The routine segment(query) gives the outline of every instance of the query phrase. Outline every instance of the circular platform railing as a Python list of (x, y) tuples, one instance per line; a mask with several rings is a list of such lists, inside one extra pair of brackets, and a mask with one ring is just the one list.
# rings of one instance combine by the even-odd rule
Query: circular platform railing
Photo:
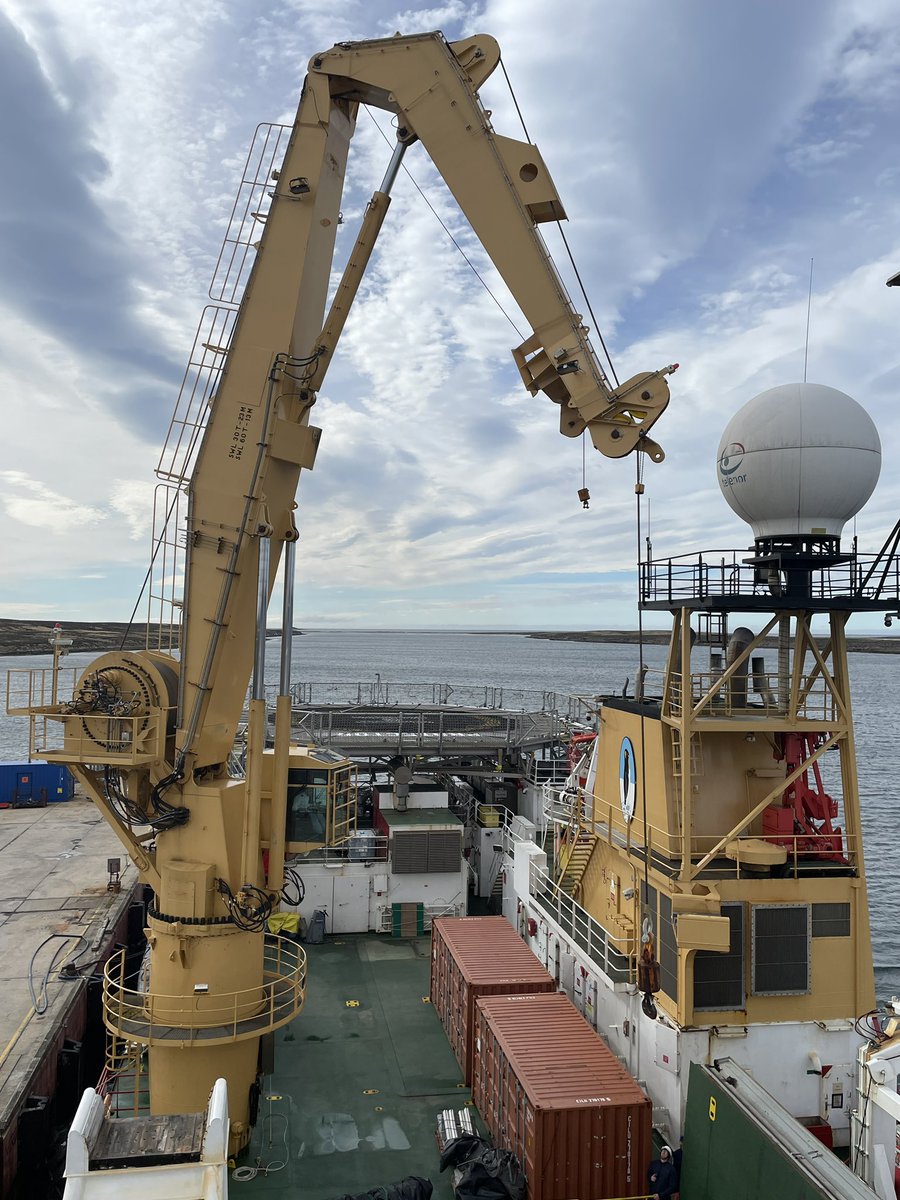
[(306, 957), (302, 948), (288, 938), (266, 934), (262, 983), (256, 986), (229, 993), (170, 995), (131, 989), (124, 984), (125, 950), (120, 951), (108, 960), (104, 973), (103, 996), (104, 1022), (109, 1030), (123, 1038), (146, 1044), (225, 1044), (261, 1036), (288, 1023), (301, 1011), (305, 997)]

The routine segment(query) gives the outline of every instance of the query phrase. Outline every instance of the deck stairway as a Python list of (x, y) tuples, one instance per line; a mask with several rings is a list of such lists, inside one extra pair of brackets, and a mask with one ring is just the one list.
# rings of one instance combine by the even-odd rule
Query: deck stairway
[(573, 899), (578, 900), (583, 877), (597, 840), (597, 836), (580, 830), (570, 852), (565, 860), (565, 865), (559, 883), (563, 891)]

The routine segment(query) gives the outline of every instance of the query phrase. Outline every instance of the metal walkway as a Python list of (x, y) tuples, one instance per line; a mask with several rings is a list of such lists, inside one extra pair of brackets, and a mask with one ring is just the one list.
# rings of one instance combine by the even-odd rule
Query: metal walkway
[(562, 735), (563, 725), (557, 713), (493, 711), (434, 707), (409, 709), (401, 706), (349, 708), (328, 707), (314, 708), (294, 708), (293, 727), (296, 738), (341, 751), (349, 757), (397, 755), (426, 755), (444, 758), (468, 755), (491, 757), (501, 752), (529, 750), (552, 744)]
[(337, 750), (354, 759), (411, 756), (450, 760), (462, 757), (489, 758), (546, 748), (567, 737), (569, 723), (574, 715), (570, 697), (546, 692), (529, 692), (489, 687), (467, 688), (441, 684), (386, 684), (378, 676), (373, 684), (343, 683), (299, 684), (293, 688), (293, 729), (295, 738)]

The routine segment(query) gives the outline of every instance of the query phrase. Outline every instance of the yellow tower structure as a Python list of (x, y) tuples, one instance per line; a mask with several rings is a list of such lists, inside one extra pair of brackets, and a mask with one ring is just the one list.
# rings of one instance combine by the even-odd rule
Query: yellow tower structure
[[(723, 494), (753, 529), (754, 545), (744, 556), (731, 552), (646, 560), (640, 564), (640, 602), (643, 612), (673, 614), (672, 634), (662, 671), (641, 668), (636, 696), (605, 697), (600, 707), (594, 762), (561, 843), (557, 882), (598, 924), (610, 986), (637, 987), (643, 1012), (621, 1004), (628, 1039), (644, 1017), (657, 1047), (672, 1034), (671, 1071), (681, 1047), (702, 1056), (733, 1053), (779, 1094), (834, 1125), (836, 1140), (848, 1137), (855, 1018), (873, 1008), (875, 996), (846, 632), (852, 615), (896, 613), (900, 602), (896, 558), (889, 546), (872, 559), (841, 548), (840, 531), (871, 495), (880, 467), (880, 444), (873, 423), (855, 401), (832, 388), (805, 384), (775, 388), (750, 402), (725, 431), (717, 467)], [(834, 1055), (823, 1069), (816, 1048), (821, 1034)], [(819, 1077), (821, 1096), (811, 1101), (806, 1076)], [(737, 1039), (731, 1052), (720, 1049), (723, 1038)]]

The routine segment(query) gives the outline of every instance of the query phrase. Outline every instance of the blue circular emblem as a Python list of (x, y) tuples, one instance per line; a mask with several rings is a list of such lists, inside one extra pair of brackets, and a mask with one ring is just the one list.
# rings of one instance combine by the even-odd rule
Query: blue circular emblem
[(620, 751), (619, 774), (619, 782), (620, 800), (623, 814), (627, 823), (632, 820), (635, 812), (636, 792), (636, 759), (633, 745), (629, 738), (625, 737), (622, 742)]

